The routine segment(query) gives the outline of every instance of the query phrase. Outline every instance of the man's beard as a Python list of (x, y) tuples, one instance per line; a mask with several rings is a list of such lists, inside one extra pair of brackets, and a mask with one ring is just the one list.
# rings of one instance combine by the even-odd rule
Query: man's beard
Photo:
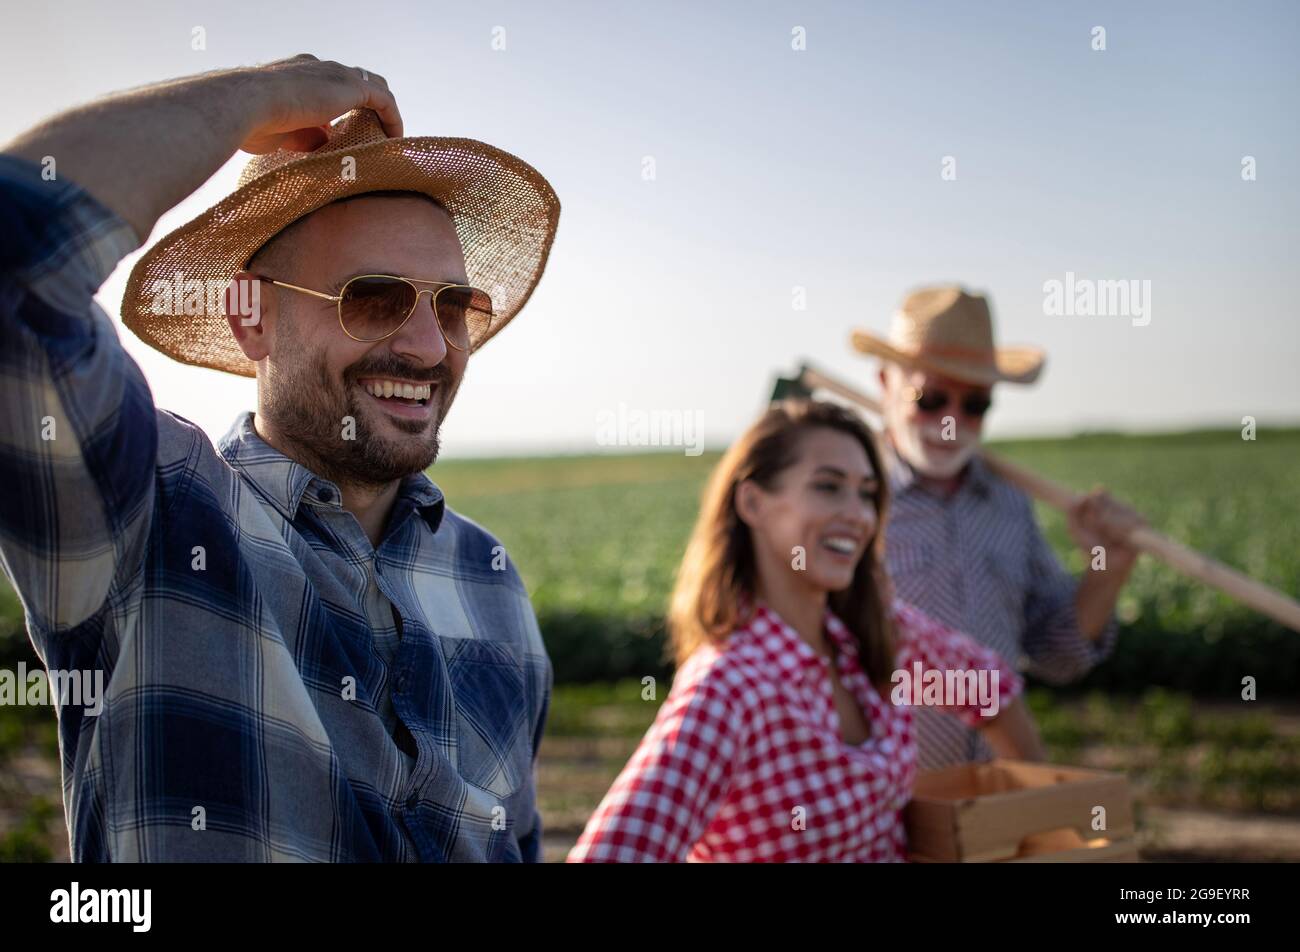
[[(895, 447), (900, 456), (915, 470), (928, 477), (935, 479), (948, 479), (959, 474), (978, 450), (979, 439), (970, 439), (963, 441), (942, 441), (942, 426), (927, 427), (922, 424), (903, 422), (895, 428), (893, 436)], [(952, 447), (946, 452), (937, 450), (926, 442), (923, 437), (944, 442), (947, 447)]]
[[(414, 367), (389, 355), (353, 365), (343, 372), (341, 385), (328, 371), (322, 354), (274, 375), (260, 408), (296, 460), (317, 475), (339, 485), (380, 488), (429, 467), (439, 455), (439, 428), (454, 396), (451, 386), (451, 373), (443, 363), (431, 368)], [(399, 378), (435, 385), (430, 398), (439, 400), (435, 415), (428, 421), (397, 418), (365, 404), (367, 399), (358, 382), (362, 377)], [(386, 434), (379, 428), (389, 425), (410, 435)]]

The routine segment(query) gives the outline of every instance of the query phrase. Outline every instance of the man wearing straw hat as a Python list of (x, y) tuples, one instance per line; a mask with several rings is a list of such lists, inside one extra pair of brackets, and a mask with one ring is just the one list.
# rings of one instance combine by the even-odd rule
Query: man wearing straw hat
[[(1069, 531), (1086, 556), (1089, 568), (1077, 583), (1062, 567), (1039, 530), (1028, 497), (990, 471), (977, 452), (996, 383), (1032, 384), (1043, 367), (1044, 353), (1031, 347), (995, 347), (988, 300), (954, 286), (923, 288), (908, 295), (896, 315), (888, 339), (860, 330), (852, 336), (856, 350), (882, 359), (880, 378), (890, 485), (894, 492), (886, 540), (888, 566), (899, 595), (945, 623), (966, 632), (1047, 682), (1061, 684), (1079, 679), (1112, 651), (1116, 639), (1115, 602), (1136, 561), (1137, 551), (1124, 540), (1142, 522), (1138, 514), (1099, 489), (1085, 495), (1068, 515)], [(981, 734), (921, 707), (916, 712), (920, 767), (933, 768), (990, 757), (995, 753)], [(1001, 752), (1032, 759), (1043, 755), (1036, 742), (1027, 750)]]
[[(24, 606), (30, 636), (47, 669), (102, 674), (102, 709), (91, 712), (65, 698), (58, 717), (72, 858), (90, 861), (322, 861), (537, 860), (541, 851), (533, 772), (551, 687), (551, 667), (521, 578), (491, 534), (454, 512), (423, 471), (438, 456), (438, 434), (473, 352), (506, 327), (539, 282), (556, 230), (560, 203), (541, 174), (509, 153), (469, 139), (408, 136), (383, 76), (305, 55), (260, 67), (220, 71), (131, 91), (58, 116), (15, 140), (0, 158), (0, 401), (1, 555)], [(117, 262), (145, 240), (161, 214), (204, 182), (239, 148), (255, 153), (233, 194), (155, 244), (133, 269), (122, 307), (124, 323), (146, 342), (181, 362), (257, 378), (257, 412), (242, 414), (216, 448), (193, 424), (156, 407), (146, 382), (92, 296)]]

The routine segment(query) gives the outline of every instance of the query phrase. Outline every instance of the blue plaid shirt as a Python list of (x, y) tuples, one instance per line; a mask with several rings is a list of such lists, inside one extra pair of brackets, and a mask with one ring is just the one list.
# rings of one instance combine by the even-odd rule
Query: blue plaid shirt
[(216, 449), (194, 424), (155, 407), (148, 386), (92, 296), (117, 262), (139, 244), (130, 227), (74, 184), (42, 181), (39, 166), (0, 156), (0, 558), (23, 603), (30, 639), (48, 669), (103, 673), (103, 711), (65, 703), (58, 710), (64, 798), (73, 859), (83, 861), (398, 861), (539, 860), (541, 823), (535, 800), (536, 758), (550, 697), (552, 671), (524, 585), (493, 535), (448, 508), (440, 490), (423, 473), (405, 478), (384, 536), (376, 549), (340, 501), (339, 489), (265, 444), (244, 414)]

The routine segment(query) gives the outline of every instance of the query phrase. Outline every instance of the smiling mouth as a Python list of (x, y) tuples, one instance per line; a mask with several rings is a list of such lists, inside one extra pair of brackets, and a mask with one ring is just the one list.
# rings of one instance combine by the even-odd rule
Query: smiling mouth
[(822, 547), (841, 557), (852, 557), (856, 555), (859, 545), (858, 541), (850, 537), (837, 535), (825, 537), (821, 540)]
[(359, 381), (359, 386), (376, 402), (391, 414), (405, 418), (419, 419), (428, 417), (431, 411), (433, 398), (438, 392), (438, 385), (434, 383), (412, 383), (414, 382), (372, 378)]

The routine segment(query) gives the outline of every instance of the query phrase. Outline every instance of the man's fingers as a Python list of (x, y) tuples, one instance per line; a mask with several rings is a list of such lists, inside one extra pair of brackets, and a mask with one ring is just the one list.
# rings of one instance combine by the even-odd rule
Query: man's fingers
[(361, 101), (354, 104), (352, 108), (369, 108), (377, 113), (386, 134), (390, 137), (401, 137), (404, 131), (404, 124), (394, 96), (388, 88), (387, 80), (381, 75), (361, 67), (343, 67), (339, 64), (330, 62), (329, 66), (336, 67), (346, 73), (349, 79), (355, 83), (359, 82)]
[(387, 135), (394, 138), (403, 136), (404, 131), (404, 124), (395, 99), (387, 87), (374, 84), (367, 84), (368, 97), (364, 105), (377, 113)]
[(399, 137), (403, 134), (404, 126), (395, 98), (389, 89), (386, 78), (379, 74), (358, 66), (350, 68), (350, 72), (360, 78), (365, 100), (358, 105), (374, 110), (379, 117), (385, 132), (389, 137)]
[(386, 78), (377, 73), (370, 72), (361, 67), (354, 67), (361, 75), (363, 82), (374, 82), (386, 89), (389, 87)]
[(329, 127), (323, 125), (296, 130), (286, 134), (280, 142), (279, 147), (290, 151), (309, 152), (314, 151), (328, 141)]
[(399, 108), (384, 76), (360, 66), (346, 66), (335, 61), (321, 61), (309, 54), (300, 54), (292, 58), (255, 69), (265, 70), (275, 83), (275, 93), (269, 109), (244, 143), (245, 150), (261, 152), (277, 148), (310, 151), (320, 147), (327, 139), (327, 123), (346, 112), (358, 108), (369, 108), (377, 114), (387, 136), (396, 137), (404, 135), (404, 125)]

